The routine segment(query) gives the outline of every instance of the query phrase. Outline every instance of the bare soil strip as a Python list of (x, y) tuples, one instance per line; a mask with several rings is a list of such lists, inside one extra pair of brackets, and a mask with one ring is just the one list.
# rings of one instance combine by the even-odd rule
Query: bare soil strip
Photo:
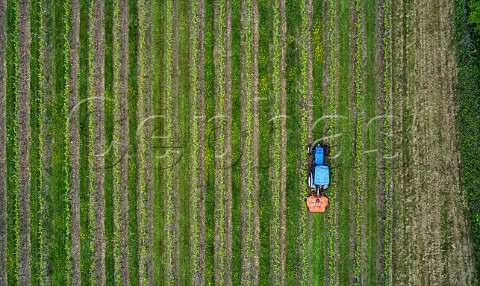
[(192, 122), (191, 134), (193, 143), (191, 157), (192, 171), (192, 191), (190, 204), (192, 211), (191, 216), (192, 220), (190, 226), (190, 240), (191, 250), (190, 257), (192, 284), (197, 285), (203, 285), (205, 282), (205, 178), (205, 144), (204, 139), (205, 117), (204, 94), (204, 8), (204, 0), (197, 1), (191, 0), (190, 42), (192, 47), (190, 53), (190, 76), (191, 86), (190, 97), (192, 108), (191, 122)]
[(270, 167), (270, 171), (272, 196), (272, 220), (270, 230), (270, 243), (271, 263), (270, 276), (272, 284), (281, 285), (285, 283), (285, 222), (286, 203), (285, 199), (286, 185), (286, 116), (286, 84), (285, 73), (286, 27), (285, 0), (281, 1), (274, 1), (273, 14), (273, 48), (271, 52), (273, 71), (272, 81), (273, 89), (272, 98), (273, 104), (271, 116), (274, 126), (274, 132), (272, 136), (272, 140), (273, 144), (270, 145), (270, 154), (272, 154), (273, 165)]
[(128, 152), (129, 144), (128, 137), (129, 123), (127, 110), (128, 106), (127, 98), (128, 94), (128, 5), (127, 1), (115, 1), (114, 24), (113, 58), (114, 64), (114, 113), (114, 156), (113, 160), (114, 164), (114, 241), (115, 284), (119, 285), (129, 285), (129, 259), (128, 236), (128, 183), (127, 179), (128, 173)]
[(94, 162), (93, 167), (95, 172), (93, 196), (94, 200), (93, 204), (94, 216), (94, 249), (93, 258), (95, 266), (93, 273), (92, 273), (97, 285), (105, 285), (106, 280), (105, 271), (105, 239), (104, 214), (105, 210), (104, 185), (104, 155), (103, 157), (105, 143), (104, 120), (104, 35), (104, 2), (100, 0), (93, 0), (93, 41), (94, 45), (93, 56), (93, 97), (94, 111), (93, 118), (95, 122), (93, 132), (90, 136), (94, 136)]
[(68, 100), (68, 106), (71, 113), (67, 119), (69, 122), (69, 127), (70, 141), (68, 142), (70, 151), (69, 158), (71, 170), (70, 195), (71, 208), (70, 231), (71, 269), (70, 267), (72, 285), (80, 285), (81, 280), (80, 277), (80, 208), (79, 189), (80, 181), (79, 170), (80, 142), (78, 124), (78, 112), (72, 112), (77, 106), (79, 101), (78, 86), (79, 64), (79, 29), (80, 23), (79, 12), (79, 1), (75, 0), (71, 0), (69, 8), (70, 10), (70, 48), (69, 52), (70, 56), (70, 71), (69, 80), (70, 92)]
[(258, 104), (257, 100), (258, 92), (257, 88), (258, 84), (258, 9), (257, 2), (254, 0), (252, 2), (242, 2), (241, 23), (242, 30), (241, 35), (242, 44), (241, 55), (242, 62), (241, 83), (241, 104), (242, 108), (241, 117), (242, 133), (241, 140), (242, 158), (241, 162), (242, 176), (241, 184), (242, 236), (241, 240), (242, 248), (242, 271), (241, 284), (258, 284), (259, 242), (259, 237), (258, 204), (257, 200), (258, 188)]
[(26, 285), (30, 284), (30, 194), (30, 163), (29, 159), (30, 133), (30, 45), (31, 41), (30, 32), (30, 1), (26, 0), (19, 1), (19, 50), (18, 91), (17, 95), (18, 107), (18, 112), (17, 116), (18, 124), (18, 155), (19, 167), (18, 171), (19, 187), (18, 193), (19, 199), (19, 246), (18, 253), (19, 257), (18, 274), (18, 285)]
[(6, 0), (0, 0), (0, 285), (7, 285), (7, 271), (6, 267), (7, 263), (6, 257), (7, 249), (6, 238), (7, 240), (7, 210), (6, 205), (7, 201), (6, 176)]
[[(451, 284), (474, 285), (475, 281), (472, 252), (465, 215), (466, 207), (465, 197), (460, 188), (459, 177), (458, 138), (455, 119), (457, 110), (453, 85), (455, 73), (455, 62), (451, 43), (453, 2), (448, 1), (415, 1), (412, 6), (404, 7), (403, 15), (396, 15), (396, 20), (404, 20), (404, 26), (416, 26), (405, 38), (403, 48), (394, 43), (396, 49), (403, 50), (407, 74), (414, 73), (415, 79), (408, 77), (403, 81), (406, 100), (402, 102), (398, 100), (394, 101), (394, 109), (400, 118), (395, 120), (402, 125), (403, 131), (411, 134), (413, 138), (412, 142), (403, 142), (403, 135), (398, 145), (410, 143), (409, 147), (402, 150), (403, 155), (411, 156), (412, 160), (395, 163), (396, 167), (394, 176), (400, 180), (405, 193), (412, 194), (406, 198), (399, 194), (395, 203), (395, 215), (399, 214), (399, 218), (404, 217), (405, 229), (400, 222), (395, 224), (395, 231), (400, 228), (402, 236), (395, 246), (395, 251), (398, 255), (395, 264), (399, 272), (410, 274), (406, 277), (397, 277), (410, 284)], [(399, 55), (395, 49), (394, 58), (400, 61)], [(407, 253), (401, 250), (404, 246), (408, 249)], [(417, 170), (409, 174), (408, 169)], [(407, 259), (407, 265), (400, 262)]]

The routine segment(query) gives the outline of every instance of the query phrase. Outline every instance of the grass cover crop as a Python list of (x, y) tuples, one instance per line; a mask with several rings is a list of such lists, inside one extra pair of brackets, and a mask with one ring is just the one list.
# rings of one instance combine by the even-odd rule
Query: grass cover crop
[(384, 53), (383, 58), (385, 62), (384, 81), (383, 90), (385, 94), (385, 99), (383, 108), (385, 115), (383, 125), (387, 134), (384, 139), (385, 181), (384, 189), (385, 195), (385, 215), (384, 226), (385, 230), (384, 235), (384, 251), (383, 255), (385, 260), (384, 271), (385, 281), (385, 285), (392, 285), (392, 213), (392, 198), (391, 181), (392, 177), (391, 170), (391, 163), (390, 159), (391, 155), (391, 144), (390, 140), (391, 126), (391, 73), (391, 15), (390, 0), (385, 0), (383, 5), (384, 13), (384, 32), (385, 32), (383, 40), (384, 48)]

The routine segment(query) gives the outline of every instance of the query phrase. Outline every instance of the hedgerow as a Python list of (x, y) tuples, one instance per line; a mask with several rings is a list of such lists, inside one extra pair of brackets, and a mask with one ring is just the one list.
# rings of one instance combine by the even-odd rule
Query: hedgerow
[[(460, 168), (461, 181), (462, 187), (466, 193), (469, 210), (468, 215), (476, 269), (476, 276), (480, 278), (480, 160), (480, 148), (479, 144), (480, 140), (480, 88), (479, 84), (480, 80), (480, 58), (477, 52), (480, 47), (480, 6), (478, 1), (470, 1), (470, 10), (468, 9), (466, 0), (455, 0), (455, 29), (456, 59), (458, 71), (455, 89), (457, 93), (460, 107), (458, 118), (461, 163)], [(469, 16), (473, 25), (469, 25), (468, 20)]]
[(391, 163), (390, 159), (391, 155), (391, 144), (389, 135), (391, 130), (391, 78), (391, 21), (390, 0), (385, 0), (383, 5), (384, 13), (384, 36), (383, 40), (384, 48), (384, 53), (383, 57), (385, 64), (383, 90), (385, 94), (385, 100), (383, 106), (384, 113), (385, 115), (383, 125), (384, 128), (387, 133), (384, 139), (385, 180), (384, 189), (385, 199), (384, 240), (384, 252), (383, 254), (385, 261), (384, 269), (385, 285), (392, 285), (392, 228), (392, 208), (391, 185)]

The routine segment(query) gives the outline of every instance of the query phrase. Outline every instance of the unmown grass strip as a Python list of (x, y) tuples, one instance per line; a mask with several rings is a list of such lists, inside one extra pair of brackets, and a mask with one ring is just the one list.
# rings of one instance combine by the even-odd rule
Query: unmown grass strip
[[(334, 116), (336, 113), (335, 91), (336, 85), (336, 65), (337, 63), (335, 46), (337, 41), (335, 28), (336, 28), (336, 5), (334, 0), (329, 0), (329, 21), (328, 25), (329, 37), (329, 57), (330, 63), (328, 75), (329, 75), (329, 80), (327, 89), (328, 93), (328, 113), (330, 116), (328, 122), (328, 133), (330, 146), (334, 146), (335, 142), (334, 137), (336, 133), (336, 120)], [(335, 222), (335, 213), (337, 212), (335, 204), (336, 200), (335, 186), (335, 180), (331, 180), (329, 188), (329, 206), (332, 214), (328, 216), (329, 229), (328, 236), (329, 273), (329, 285), (335, 285), (337, 278), (335, 252), (335, 240), (337, 233)], [(331, 173), (331, 177), (335, 179), (335, 161), (331, 160), (330, 165)], [(334, 147), (329, 150), (331, 159), (336, 155), (336, 148)]]
[(392, 125), (391, 124), (391, 116), (392, 112), (391, 107), (391, 94), (392, 90), (391, 81), (391, 71), (392, 67), (391, 58), (391, 27), (391, 4), (390, 0), (385, 0), (383, 5), (384, 13), (384, 32), (385, 32), (383, 40), (384, 45), (383, 58), (385, 62), (383, 90), (385, 94), (385, 99), (383, 108), (385, 115), (383, 125), (386, 133), (387, 133), (384, 139), (384, 153), (385, 167), (384, 165), (385, 179), (384, 191), (385, 193), (385, 208), (384, 231), (384, 252), (383, 254), (385, 261), (384, 269), (385, 285), (392, 285), (393, 281), (392, 274), (392, 202), (392, 175), (390, 158), (392, 153), (392, 148), (390, 138)]
[(364, 28), (362, 24), (363, 18), (363, 5), (361, 0), (356, 0), (355, 5), (356, 18), (355, 55), (355, 112), (356, 120), (355, 143), (355, 162), (356, 184), (356, 196), (355, 205), (356, 213), (355, 218), (356, 226), (355, 230), (356, 234), (355, 257), (355, 268), (354, 272), (356, 285), (363, 285), (363, 269), (362, 252), (364, 243), (362, 239), (363, 217), (364, 173), (364, 159), (363, 152), (364, 148), (363, 135), (364, 112), (363, 107), (364, 102), (363, 77), (363, 61), (362, 56), (363, 34)]
[(6, 28), (7, 0), (1, 0), (0, 3), (0, 284), (7, 285), (7, 206), (6, 167), (7, 169), (6, 160), (6, 145), (7, 141), (6, 132), (6, 57)]
[(272, 87), (271, 96), (273, 103), (271, 115), (274, 131), (272, 135), (273, 146), (271, 147), (270, 152), (273, 163), (270, 168), (271, 180), (272, 221), (270, 231), (270, 255), (271, 259), (270, 270), (271, 283), (274, 285), (283, 285), (285, 282), (285, 243), (284, 239), (285, 235), (285, 223), (284, 219), (285, 213), (285, 191), (286, 177), (284, 171), (286, 139), (284, 134), (286, 130), (284, 117), (285, 105), (285, 86), (283, 86), (285, 79), (285, 20), (285, 1), (273, 1), (273, 15), (272, 22), (273, 36), (273, 48), (271, 54), (273, 70), (271, 75), (272, 83)]

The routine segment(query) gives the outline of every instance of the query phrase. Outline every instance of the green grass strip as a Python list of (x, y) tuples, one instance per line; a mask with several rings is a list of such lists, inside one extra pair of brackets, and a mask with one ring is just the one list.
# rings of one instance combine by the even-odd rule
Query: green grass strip
[(357, 14), (356, 29), (356, 35), (355, 44), (356, 48), (355, 57), (355, 91), (356, 103), (355, 107), (356, 113), (356, 125), (355, 148), (355, 159), (356, 185), (356, 214), (355, 218), (356, 222), (356, 236), (355, 259), (355, 268), (354, 272), (355, 278), (355, 285), (362, 285), (362, 247), (363, 243), (361, 235), (363, 224), (362, 225), (363, 199), (363, 188), (364, 174), (363, 169), (364, 163), (363, 148), (364, 150), (363, 139), (363, 130), (362, 126), (364, 121), (363, 102), (364, 95), (362, 89), (363, 81), (362, 68), (363, 70), (362, 55), (362, 40), (363, 32), (362, 21), (363, 17), (362, 0), (356, 0), (355, 9)]
[(94, 128), (95, 124), (94, 117), (95, 108), (94, 99), (95, 94), (94, 77), (94, 15), (93, 11), (94, 9), (94, 1), (90, 0), (88, 19), (89, 17), (88, 31), (88, 94), (89, 98), (88, 103), (88, 111), (89, 115), (88, 120), (88, 175), (89, 179), (88, 196), (88, 214), (89, 218), (88, 222), (89, 232), (88, 231), (89, 239), (90, 265), (89, 271), (90, 271), (89, 279), (90, 285), (96, 285), (96, 280), (94, 275), (94, 272), (96, 265), (94, 257), (95, 249), (94, 241), (95, 235), (95, 229), (94, 198), (94, 178), (95, 174), (94, 165), (94, 140), (95, 142), (94, 133)]
[[(335, 97), (335, 85), (336, 81), (335, 79), (336, 57), (335, 49), (336, 41), (335, 20), (336, 16), (335, 1), (331, 0), (329, 2), (329, 23), (328, 27), (329, 31), (330, 64), (329, 69), (329, 78), (330, 80), (328, 86), (328, 111), (330, 116), (328, 123), (328, 131), (330, 138), (330, 145), (334, 146), (335, 141), (333, 137), (336, 131), (336, 124), (335, 117), (332, 115), (336, 114)], [(335, 205), (335, 181), (331, 180), (329, 188), (329, 206), (333, 214), (329, 215), (328, 219), (329, 225), (328, 246), (329, 244), (329, 285), (335, 285), (336, 275), (335, 250), (335, 244), (336, 226), (334, 223), (334, 212), (336, 212)], [(335, 153), (335, 148), (330, 148), (330, 157), (334, 157)], [(330, 169), (334, 171), (334, 162), (333, 159), (330, 163)], [(335, 173), (331, 170), (331, 177), (334, 178)]]
[(383, 40), (384, 46), (384, 59), (385, 63), (384, 78), (384, 83), (383, 90), (385, 94), (385, 101), (383, 107), (385, 115), (383, 124), (384, 128), (387, 133), (384, 139), (385, 181), (384, 189), (385, 195), (385, 215), (384, 226), (385, 230), (384, 235), (384, 252), (383, 254), (385, 261), (384, 269), (385, 285), (392, 285), (392, 214), (391, 179), (391, 163), (390, 159), (391, 155), (391, 144), (389, 135), (391, 130), (391, 104), (390, 106), (391, 97), (391, 18), (390, 0), (385, 0), (383, 5), (384, 13), (384, 32), (385, 32)]
[(70, 128), (69, 115), (70, 112), (68, 102), (70, 91), (69, 77), (70, 71), (70, 56), (69, 52), (70, 48), (69, 38), (70, 30), (70, 15), (69, 0), (65, 0), (63, 4), (64, 11), (63, 20), (64, 29), (63, 36), (63, 59), (64, 77), (65, 85), (63, 93), (63, 108), (65, 123), (64, 135), (63, 164), (62, 166), (64, 182), (64, 195), (65, 211), (64, 215), (65, 221), (65, 228), (64, 247), (65, 253), (64, 276), (66, 285), (70, 285), (71, 281), (70, 269), (71, 265), (70, 225), (71, 216), (70, 185), (71, 172), (70, 171), (70, 162), (69, 158), (70, 154), (69, 147), (70, 141), (69, 126)]

